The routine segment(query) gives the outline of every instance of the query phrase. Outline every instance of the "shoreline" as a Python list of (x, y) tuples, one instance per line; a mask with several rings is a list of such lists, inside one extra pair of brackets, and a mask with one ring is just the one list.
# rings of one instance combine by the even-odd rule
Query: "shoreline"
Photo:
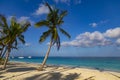
[(36, 70), (37, 66), (38, 68), (40, 64), (33, 63), (19, 62), (9, 62), (7, 66), (7, 69), (5, 70), (1, 70), (0, 72), (1, 76), (0, 74), (0, 80), (10, 80), (8, 79), (13, 80), (93, 80), (91, 79), (96, 80), (119, 80), (120, 78), (120, 74), (119, 72), (107, 71), (100, 71), (96, 69), (91, 69), (85, 68), (75, 67), (63, 66), (47, 65), (45, 66), (44, 71), (40, 71)]
[[(92, 67), (80, 66), (67, 65), (63, 65), (61, 63), (60, 65), (54, 64), (46, 64), (46, 66), (51, 66), (60, 67), (64, 67), (77, 68), (90, 69), (102, 71), (107, 71), (116, 72), (120, 73), (120, 70), (117, 70), (107, 69), (96, 67)], [(42, 63), (38, 63), (28, 62), (16, 61), (9, 61), (11, 62), (20, 63), (18, 62), (23, 63), (36, 64), (40, 65)]]

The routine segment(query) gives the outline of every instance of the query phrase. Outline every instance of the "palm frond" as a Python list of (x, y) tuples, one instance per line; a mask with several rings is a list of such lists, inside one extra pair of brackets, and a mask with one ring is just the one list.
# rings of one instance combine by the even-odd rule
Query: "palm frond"
[(47, 30), (49, 31), (44, 32), (40, 38), (39, 42), (44, 42), (49, 35), (51, 34), (51, 30)]
[(21, 36), (18, 36), (18, 38), (24, 45), (25, 43), (24, 36), (23, 35), (19, 35)]
[(45, 27), (49, 26), (49, 22), (45, 20), (43, 20), (41, 21), (36, 23), (35, 25), (36, 27), (47, 26)]
[(18, 43), (16, 39), (14, 42), (15, 42), (15, 47), (17, 47)]
[(71, 38), (71, 37), (66, 31), (59, 27), (60, 32), (62, 33), (69, 38)]
[(67, 11), (62, 11), (59, 16), (58, 24), (59, 24), (64, 21), (61, 20), (65, 17), (64, 16), (68, 15), (67, 14)]
[(8, 36), (9, 35), (2, 37), (1, 36), (0, 41), (1, 41), (7, 38)]
[(47, 2), (45, 5), (48, 6), (50, 12), (54, 12), (53, 11), (51, 7)]
[(6, 18), (2, 15), (0, 14), (1, 26), (4, 27), (8, 28), (7, 22)]
[(18, 48), (14, 46), (10, 47), (13, 49), (17, 49), (18, 51)]
[(50, 39), (51, 37), (52, 43), (53, 46), (55, 43), (59, 51), (60, 45), (60, 40), (58, 28), (60, 31), (61, 32), (66, 36), (69, 38), (70, 38), (70, 36), (66, 31), (59, 27), (57, 27), (64, 23), (63, 19), (65, 15), (66, 16), (67, 15), (67, 11), (62, 11), (60, 14), (60, 10), (56, 8), (51, 7), (48, 3), (46, 3), (46, 7), (47, 5), (50, 11), (47, 15), (46, 20), (42, 20), (42, 21), (36, 23), (35, 26), (39, 27), (43, 26), (47, 26), (49, 30), (43, 33), (41, 37), (40, 38), (39, 42), (41, 42), (45, 41), (47, 37), (51, 34)]
[[(52, 42), (53, 40), (52, 45), (56, 45), (57, 46), (57, 50), (61, 49), (60, 48), (60, 38), (58, 34), (56, 35), (56, 39), (52, 38)], [(53, 37), (55, 36), (54, 34)]]
[(28, 28), (30, 26), (31, 26), (30, 22), (27, 22), (21, 27), (24, 29), (22, 29), (24, 33)]
[(11, 26), (13, 27), (17, 22), (16, 18), (13, 16), (11, 19)]
[(58, 35), (56, 43), (57, 47), (57, 50), (59, 50), (61, 45), (60, 44), (60, 39), (59, 35)]

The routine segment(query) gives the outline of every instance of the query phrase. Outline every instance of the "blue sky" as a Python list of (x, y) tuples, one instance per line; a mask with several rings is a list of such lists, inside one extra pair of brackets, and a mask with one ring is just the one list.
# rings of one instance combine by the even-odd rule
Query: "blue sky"
[(0, 13), (5, 15), (9, 21), (10, 16), (16, 16), (18, 20), (19, 21), (24, 20), (28, 20), (30, 21), (32, 25), (28, 30), (28, 31), (24, 33), (25, 37), (26, 43), (25, 45), (19, 45), (19, 51), (13, 50), (11, 55), (16, 56), (20, 55), (21, 56), (26, 56), (30, 55), (35, 56), (44, 56), (46, 52), (48, 46), (47, 45), (50, 39), (48, 38), (44, 43), (40, 44), (38, 41), (41, 34), (46, 30), (48, 29), (44, 28), (36, 28), (34, 27), (34, 23), (39, 21), (40, 20), (45, 19), (45, 17), (49, 11), (47, 7), (45, 6), (44, 6), (43, 2), (46, 1), (52, 6), (56, 6), (56, 7), (61, 9), (62, 10), (66, 10), (68, 11), (68, 15), (64, 18), (65, 23), (62, 26), (66, 31), (70, 33), (71, 37), (71, 39), (67, 39), (64, 35), (61, 35), (61, 47), (59, 51), (58, 52), (55, 46), (53, 46), (51, 51), (50, 56), (81, 56), (101, 56), (105, 57), (108, 56), (120, 56), (120, 4), (120, 0), (9, 0), (0, 0)]

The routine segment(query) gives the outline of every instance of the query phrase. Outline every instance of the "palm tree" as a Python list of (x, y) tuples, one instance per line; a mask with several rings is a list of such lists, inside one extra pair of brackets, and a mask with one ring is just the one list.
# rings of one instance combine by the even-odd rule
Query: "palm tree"
[(68, 15), (67, 14), (67, 11), (61, 11), (60, 13), (60, 10), (52, 7), (47, 3), (46, 2), (46, 6), (49, 8), (49, 12), (46, 18), (46, 20), (44, 20), (40, 21), (35, 24), (36, 27), (46, 26), (48, 29), (47, 31), (43, 32), (43, 33), (39, 40), (40, 43), (45, 41), (47, 37), (51, 36), (50, 37), (50, 43), (47, 51), (43, 61), (41, 65), (38, 69), (39, 70), (43, 70), (44, 65), (45, 65), (50, 52), (51, 48), (54, 44), (56, 44), (58, 51), (60, 47), (60, 41), (59, 32), (61, 32), (66, 36), (69, 38), (70, 38), (70, 35), (64, 30), (60, 27), (64, 22), (63, 20), (64, 16)]
[(5, 17), (3, 16), (1, 16), (0, 21), (2, 21), (1, 24), (2, 22), (2, 26), (1, 26), (3, 30), (4, 35), (1, 39), (1, 41), (5, 46), (7, 50), (6, 55), (6, 57), (3, 67), (4, 70), (6, 68), (6, 64), (7, 64), (10, 53), (12, 49), (17, 49), (18, 41), (22, 41), (20, 42), (25, 43), (23, 32), (25, 32), (28, 28), (30, 26), (30, 22), (28, 21), (27, 21), (22, 24), (17, 22), (16, 18), (14, 17), (12, 17), (10, 21), (11, 21), (10, 25), (7, 24), (7, 21)]
[[(4, 35), (3, 30), (1, 27), (3, 26), (2, 17), (2, 15), (0, 15), (0, 40), (3, 35)], [(1, 40), (0, 41), (0, 58), (4, 49), (4, 46)]]
[(3, 57), (6, 51), (5, 47), (6, 47), (1, 39), (1, 38), (5, 36), (5, 34), (3, 30), (4, 29), (5, 30), (4, 26), (6, 26), (6, 22), (4, 18), (6, 18), (4, 16), (0, 14), (0, 60), (1, 58), (0, 63), (3, 63)]

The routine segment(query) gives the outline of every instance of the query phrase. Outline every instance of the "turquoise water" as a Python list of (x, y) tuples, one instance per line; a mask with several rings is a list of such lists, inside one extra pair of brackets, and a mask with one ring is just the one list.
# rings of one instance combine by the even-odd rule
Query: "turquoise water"
[[(75, 67), (82, 67), (91, 68), (103, 70), (109, 70), (116, 71), (120, 72), (120, 57), (103, 57), (105, 58), (101, 57), (49, 57), (47, 61), (47, 64), (54, 65), (65, 65)], [(30, 58), (30, 59), (26, 57), (22, 59), (20, 59), (17, 57), (13, 58), (15, 59), (9, 59), (12, 61), (28, 62), (33, 63), (42, 63), (43, 57), (34, 57)]]

